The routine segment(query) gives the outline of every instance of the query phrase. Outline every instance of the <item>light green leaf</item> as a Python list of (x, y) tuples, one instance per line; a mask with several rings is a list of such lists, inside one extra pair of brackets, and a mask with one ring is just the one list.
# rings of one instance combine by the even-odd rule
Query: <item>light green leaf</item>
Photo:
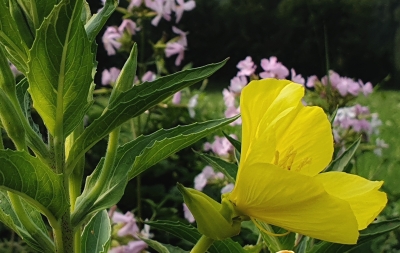
[(67, 161), (67, 169), (74, 168), (74, 162), (96, 143), (107, 135), (114, 129), (129, 119), (139, 115), (148, 109), (172, 95), (177, 91), (200, 81), (211, 75), (225, 64), (226, 60), (225, 61), (175, 73), (158, 79), (152, 82), (146, 82), (138, 86), (134, 86), (129, 90), (120, 94), (104, 111), (104, 113), (85, 129), (83, 133), (77, 140), (73, 146)]
[(149, 239), (141, 238), (139, 238), (145, 242), (153, 249), (157, 252), (160, 253), (171, 253), (164, 245), (159, 242)]
[(340, 171), (340, 172), (344, 171), (346, 167), (349, 163), (353, 157), (361, 141), (361, 137), (356, 141), (347, 149), (337, 158), (333, 161), (329, 165), (326, 169), (326, 171)]
[(368, 242), (378, 237), (396, 229), (400, 227), (400, 219), (395, 219), (393, 220), (383, 221), (371, 224), (365, 229), (360, 232), (360, 236), (356, 245), (346, 245), (334, 243), (326, 242), (321, 242), (315, 245), (308, 253), (344, 253), (352, 251), (363, 244)]
[(27, 152), (22, 151), (0, 150), (0, 189), (11, 191), (25, 198), (40, 211), (47, 216), (51, 215), (58, 218), (63, 214), (68, 206), (63, 187), (62, 175), (57, 175), (48, 167), (41, 162), (38, 158), (30, 156)]
[[(186, 225), (180, 222), (177, 222), (164, 220), (162, 221), (146, 221), (145, 223), (149, 225), (153, 228), (162, 230), (172, 234), (178, 237), (194, 244), (200, 239), (201, 235), (196, 228), (190, 225)], [(211, 253), (229, 252), (232, 253), (245, 253), (244, 249), (236, 242), (235, 242), (230, 238), (220, 241), (215, 241), (208, 250)]]
[(40, 26), (45, 18), (46, 17), (50, 14), (54, 7), (59, 1), (60, 0), (48, 0), (44, 1), (40, 0), (17, 0), (18, 3), (20, 7), (23, 11), (25, 15), (25, 19), (33, 26), (32, 29), (33, 33), (37, 28), (38, 30)]
[(96, 37), (108, 19), (114, 11), (115, 9), (118, 5), (118, 0), (106, 0), (104, 3), (104, 7), (96, 14), (93, 15), (85, 25), (85, 29), (88, 37), (90, 41), (94, 41)]
[(78, 0), (72, 2), (64, 0), (56, 6), (45, 20), (37, 31), (37, 35), (33, 45), (30, 51), (29, 72), (27, 76), (30, 85), (29, 90), (33, 100), (33, 105), (40, 115), (51, 135), (55, 136), (56, 128), (61, 138), (68, 136), (82, 120), (91, 102), (87, 99), (91, 87), (92, 79), (92, 62), (91, 43), (88, 39), (82, 23), (80, 19), (80, 15), (82, 8), (82, 2)]
[(104, 210), (99, 212), (93, 216), (89, 222), (85, 227), (81, 239), (81, 253), (107, 253), (111, 242), (111, 226), (110, 219), (106, 210)]
[(8, 3), (8, 0), (0, 0), (0, 43), (5, 47), (7, 56), (12, 63), (23, 73), (26, 73), (28, 69), (26, 63), (29, 57), (28, 54), (28, 48), (23, 39), (18, 28), (16, 23), (11, 15)]
[[(20, 222), (17, 215), (13, 209), (9, 198), (5, 192), (0, 191), (0, 221), (2, 222), (11, 229), (15, 231), (23, 240), (33, 248), (38, 251), (43, 251), (44, 249), (36, 240), (32, 238), (32, 236), (28, 233)], [(39, 212), (35, 209), (27, 202), (22, 199), (21, 200), (27, 213), (29, 217), (33, 222), (41, 231), (44, 236), (49, 234), (47, 229)], [(50, 240), (50, 238), (47, 239)]]
[[(89, 214), (110, 207), (118, 202), (124, 193), (128, 180), (136, 176), (150, 167), (174, 153), (192, 144), (221, 127), (226, 125), (235, 120), (235, 118), (229, 119), (222, 119), (193, 124), (185, 126), (180, 126), (167, 130), (162, 129), (148, 136), (142, 136), (118, 148), (114, 166), (106, 185), (97, 186), (96, 183), (101, 174), (104, 159), (101, 160), (92, 175), (87, 178), (84, 190), (81, 196), (77, 198), (75, 211), (72, 214), (71, 219), (74, 226), (78, 224)], [(90, 194), (95, 187), (101, 187), (101, 194), (97, 196), (95, 202), (88, 201)]]
[(196, 152), (195, 153), (199, 155), (205, 162), (209, 163), (211, 167), (212, 167), (216, 170), (224, 174), (227, 179), (230, 183), (235, 183), (238, 167), (237, 165), (226, 161), (218, 157), (213, 156), (194, 151)]

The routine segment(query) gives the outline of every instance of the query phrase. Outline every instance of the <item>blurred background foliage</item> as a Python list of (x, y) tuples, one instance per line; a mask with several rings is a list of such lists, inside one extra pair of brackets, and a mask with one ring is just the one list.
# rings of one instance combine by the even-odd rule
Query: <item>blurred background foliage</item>
[[(185, 55), (184, 63), (192, 62), (195, 67), (218, 61), (228, 57), (232, 58), (225, 67), (216, 73), (211, 79), (218, 83), (225, 82), (236, 73), (236, 64), (250, 54), (256, 64), (263, 58), (274, 55), (289, 68), (293, 68), (304, 76), (315, 74), (321, 76), (326, 74), (326, 47), (329, 55), (329, 67), (344, 76), (354, 76), (365, 81), (370, 81), (374, 84), (380, 83), (385, 88), (400, 89), (400, 1), (393, 0), (234, 0), (196, 0), (196, 7), (192, 12), (184, 14), (179, 26), (181, 30), (188, 31), (189, 48)], [(99, 38), (99, 74), (103, 68), (124, 64), (106, 55)], [(158, 40), (162, 31), (166, 31), (164, 26), (166, 22), (160, 22), (159, 27), (147, 27), (146, 32), (150, 34), (152, 41)], [(119, 25), (121, 21), (121, 14), (115, 13), (109, 21), (108, 25)], [(94, 12), (101, 6), (99, 0), (88, 0)], [(121, 0), (120, 5), (125, 7), (129, 1)], [(149, 42), (147, 46), (149, 50), (151, 46)], [(174, 36), (168, 33), (164, 36)]]

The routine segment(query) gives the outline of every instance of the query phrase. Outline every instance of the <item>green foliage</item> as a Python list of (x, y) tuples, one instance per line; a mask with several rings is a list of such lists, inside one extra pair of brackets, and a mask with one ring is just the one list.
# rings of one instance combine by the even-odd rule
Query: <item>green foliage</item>
[(107, 253), (111, 242), (111, 226), (109, 217), (107, 211), (103, 210), (104, 211), (100, 211), (91, 218), (89, 222), (85, 227), (82, 233), (81, 246), (81, 253)]

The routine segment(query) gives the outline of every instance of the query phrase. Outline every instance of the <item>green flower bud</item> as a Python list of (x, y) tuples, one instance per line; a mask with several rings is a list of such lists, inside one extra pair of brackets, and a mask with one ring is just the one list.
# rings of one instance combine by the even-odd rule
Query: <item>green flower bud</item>
[(184, 201), (196, 220), (198, 232), (214, 240), (222, 240), (239, 234), (241, 226), (241, 218), (236, 213), (233, 205), (229, 200), (225, 201), (221, 204), (211, 198), (204, 193), (191, 188), (187, 188), (178, 183), (177, 186), (182, 195), (183, 195)]

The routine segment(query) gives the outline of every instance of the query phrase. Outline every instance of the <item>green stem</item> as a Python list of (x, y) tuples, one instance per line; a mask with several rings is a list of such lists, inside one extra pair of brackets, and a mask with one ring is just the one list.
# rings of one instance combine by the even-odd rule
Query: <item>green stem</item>
[(38, 242), (40, 246), (44, 248), (45, 252), (54, 252), (54, 245), (53, 243), (48, 236), (43, 233), (32, 221), (29, 216), (24, 207), (19, 196), (13, 193), (9, 192), (8, 191), (8, 195), (12, 204), (13, 208), (17, 215), (19, 220), (24, 227), (33, 238)]
[(86, 200), (76, 205), (75, 209), (71, 216), (72, 226), (78, 226), (83, 220), (87, 210), (92, 206), (100, 195), (102, 190), (104, 186), (108, 181), (113, 168), (114, 163), (118, 146), (119, 137), (120, 131), (120, 127), (118, 127), (110, 133), (109, 138), (106, 155), (104, 164), (102, 168), (101, 173), (95, 185), (92, 189), (88, 194)]
[(205, 253), (209, 247), (213, 244), (214, 240), (210, 238), (203, 235), (202, 236), (196, 244), (192, 249), (190, 252), (191, 253)]

